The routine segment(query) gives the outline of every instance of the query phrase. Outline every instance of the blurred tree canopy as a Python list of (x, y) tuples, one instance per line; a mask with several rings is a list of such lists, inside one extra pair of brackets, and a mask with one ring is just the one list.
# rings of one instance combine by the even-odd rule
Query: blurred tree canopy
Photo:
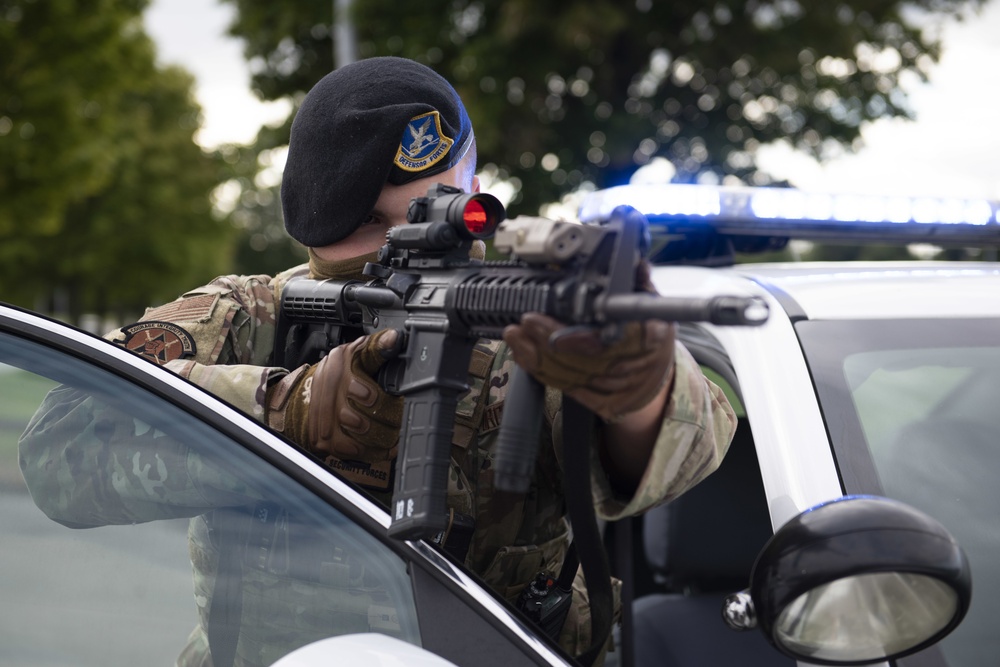
[[(982, 0), (720, 0), (710, 3), (695, 0), (428, 0), (417, 4), (387, 0), (356, 0), (352, 9), (360, 56), (399, 55), (427, 63), (453, 82), (466, 103), (477, 131), (480, 165), (519, 187), (510, 211), (535, 214), (539, 206), (586, 184), (599, 188), (625, 182), (638, 167), (663, 157), (674, 166), (673, 180), (767, 184), (773, 180), (757, 169), (754, 156), (759, 145), (781, 139), (821, 160), (858, 147), (862, 123), (883, 117), (912, 115), (900, 83), (907, 75), (925, 79), (941, 48), (934, 28), (940, 21), (982, 4)], [(296, 101), (333, 66), (332, 2), (228, 0), (239, 11), (230, 33), (244, 39), (257, 95), (268, 100), (288, 97)], [(269, 130), (263, 149), (269, 150), (286, 141), (289, 124)]]
[(225, 166), (226, 178), (216, 193), (216, 211), (226, 214), (236, 232), (233, 271), (244, 274), (273, 274), (305, 261), (307, 256), (304, 248), (288, 236), (284, 229), (280, 200), (280, 186), (282, 158), (289, 131), (283, 127), (275, 129), (265, 127), (258, 132), (256, 142), (250, 146), (231, 144), (218, 147), (213, 155)]
[(192, 96), (193, 78), (181, 69), (156, 66), (154, 45), (144, 31), (141, 18), (147, 0), (0, 0), (0, 299), (45, 310), (56, 294), (74, 316), (82, 312), (133, 312), (155, 302), (175, 297), (178, 291), (207, 280), (230, 266), (229, 222), (212, 215), (210, 195), (225, 173), (223, 166), (193, 143), (201, 113)]

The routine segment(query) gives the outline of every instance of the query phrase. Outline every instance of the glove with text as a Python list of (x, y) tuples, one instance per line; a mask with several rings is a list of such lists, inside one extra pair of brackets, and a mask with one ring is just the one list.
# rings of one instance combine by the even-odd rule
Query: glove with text
[[(376, 463), (388, 461), (396, 456), (403, 406), (403, 397), (388, 395), (374, 378), (383, 363), (395, 355), (399, 333), (394, 330), (384, 330), (370, 336), (363, 336), (352, 342), (333, 349), (319, 362), (292, 379), (293, 384), (282, 401), (273, 389), (268, 395), (276, 397), (269, 404), (283, 403), (280, 429), (290, 438), (320, 457), (332, 456), (342, 460)], [(277, 420), (269, 415), (269, 424), (278, 427)]]

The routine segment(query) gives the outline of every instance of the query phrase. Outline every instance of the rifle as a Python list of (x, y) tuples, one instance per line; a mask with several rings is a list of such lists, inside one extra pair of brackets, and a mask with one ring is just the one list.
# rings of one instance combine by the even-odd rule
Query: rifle
[[(368, 282), (295, 279), (283, 288), (275, 344), (275, 365), (291, 368), (318, 359), (327, 351), (361, 335), (392, 327), (403, 333), (403, 353), (385, 364), (378, 378), (385, 390), (405, 397), (389, 534), (400, 539), (433, 538), (447, 526), (446, 490), (452, 435), (457, 401), (467, 389), (468, 368), (474, 344), (478, 338), (499, 338), (504, 328), (531, 311), (546, 314), (570, 326), (598, 327), (606, 339), (613, 340), (621, 323), (634, 320), (703, 321), (729, 325), (759, 325), (767, 319), (767, 304), (758, 298), (727, 296), (699, 299), (668, 298), (635, 290), (635, 270), (649, 246), (648, 222), (631, 207), (618, 207), (602, 224), (580, 224), (535, 217), (506, 218), (504, 207), (495, 197), (438, 184), (410, 203), (406, 224), (391, 228), (375, 262), (364, 267)], [(544, 388), (526, 373), (518, 371), (512, 380), (499, 436), (495, 478), (499, 489), (525, 492), (534, 465)], [(491, 238), (509, 260), (485, 262), (468, 258), (474, 240)]]

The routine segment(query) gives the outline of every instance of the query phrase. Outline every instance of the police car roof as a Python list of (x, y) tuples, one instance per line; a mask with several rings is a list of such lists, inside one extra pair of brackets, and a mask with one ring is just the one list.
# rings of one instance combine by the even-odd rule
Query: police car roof
[(734, 266), (731, 271), (764, 287), (773, 294), (790, 296), (808, 319), (953, 318), (1000, 317), (1000, 264), (972, 262), (825, 262), (821, 263), (745, 264)]
[(1000, 264), (981, 262), (821, 262), (742, 264), (721, 268), (690, 266), (656, 266), (653, 272), (654, 281), (661, 295), (682, 298), (706, 298), (717, 295), (762, 296), (766, 293), (776, 298), (790, 317), (814, 319), (899, 319), (1000, 317)]

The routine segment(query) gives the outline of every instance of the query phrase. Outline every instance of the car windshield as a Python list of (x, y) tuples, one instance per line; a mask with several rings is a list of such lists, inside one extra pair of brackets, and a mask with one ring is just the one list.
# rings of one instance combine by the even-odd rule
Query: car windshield
[(965, 549), (972, 567), (973, 597), (970, 613), (956, 631), (939, 645), (951, 667), (971, 667), (990, 663), (1000, 650), (1000, 636), (994, 630), (1000, 611), (1000, 513), (1000, 484), (996, 481), (1000, 473), (1000, 320), (971, 320), (911, 320), (803, 321), (796, 325), (808, 361), (837, 458), (838, 466), (846, 493), (877, 493), (905, 501), (941, 521)]

